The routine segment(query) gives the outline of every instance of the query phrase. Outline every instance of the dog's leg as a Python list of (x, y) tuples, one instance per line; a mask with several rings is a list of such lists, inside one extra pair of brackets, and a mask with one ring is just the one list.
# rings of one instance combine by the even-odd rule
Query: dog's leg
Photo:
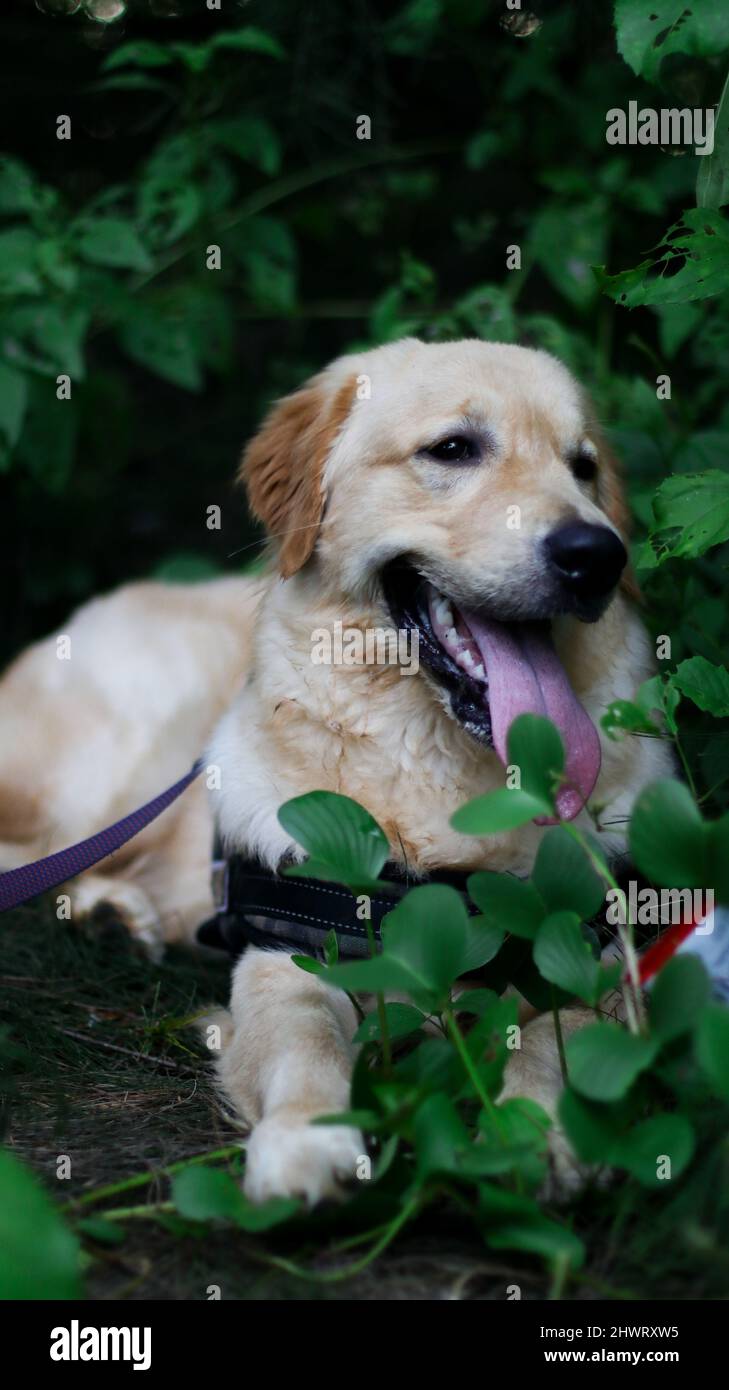
[(119, 875), (92, 871), (82, 875), (70, 884), (68, 890), (71, 901), (71, 915), (74, 922), (91, 918), (104, 908), (110, 909), (126, 928), (132, 938), (150, 959), (157, 961), (161, 959), (164, 948), (163, 930), (158, 913), (149, 896), (141, 886)]
[[(536, 1018), (522, 1030), (521, 1047), (512, 1053), (506, 1067), (500, 1101), (522, 1097), (536, 1101), (549, 1115), (553, 1122), (549, 1134), (550, 1173), (543, 1195), (564, 1200), (585, 1183), (586, 1171), (574, 1155), (558, 1122), (557, 1105), (564, 1085), (562, 1077), (557, 1042), (552, 1014), (544, 1014)], [(562, 1034), (564, 1039), (594, 1020), (594, 1014), (588, 1009), (576, 1007), (561, 1010), (559, 1014)]]
[(350, 1126), (317, 1126), (310, 1123), (315, 1117), (347, 1109), (355, 1049), (351, 1041), (357, 1025), (356, 1013), (347, 995), (294, 966), (288, 954), (249, 949), (235, 970), (231, 999), (232, 1031), (222, 1049), (217, 1071), (225, 1094), (252, 1130), (247, 1146), (246, 1193), (257, 1202), (275, 1195), (303, 1195), (309, 1204), (340, 1193), (342, 1185), (356, 1178), (358, 1160), (366, 1151), (361, 1133)]

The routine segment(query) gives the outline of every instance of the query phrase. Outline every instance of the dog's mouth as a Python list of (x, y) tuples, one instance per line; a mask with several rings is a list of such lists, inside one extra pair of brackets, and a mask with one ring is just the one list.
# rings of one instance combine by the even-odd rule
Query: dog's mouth
[(593, 791), (600, 770), (601, 750), (596, 728), (577, 697), (553, 645), (550, 621), (501, 621), (482, 611), (462, 606), (432, 584), (408, 560), (390, 562), (382, 576), (385, 599), (395, 626), (408, 632), (416, 630), (420, 663), (446, 692), (453, 717), (480, 742), (493, 748), (504, 765), (508, 763), (507, 736), (511, 723), (523, 712), (547, 716), (559, 728), (565, 749), (565, 781), (557, 796), (557, 808), (563, 820), (576, 817)]

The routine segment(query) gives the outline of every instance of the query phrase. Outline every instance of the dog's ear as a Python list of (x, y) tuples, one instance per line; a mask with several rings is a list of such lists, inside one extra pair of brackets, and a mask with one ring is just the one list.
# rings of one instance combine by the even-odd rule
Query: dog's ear
[(354, 375), (334, 388), (326, 373), (314, 378), (293, 394), (276, 403), (244, 453), (238, 476), (247, 486), (250, 508), (279, 545), (279, 566), (283, 579), (289, 578), (305, 564), (313, 552), (324, 507), (323, 471), (334, 441), (348, 414), (354, 397), (356, 379)]
[[(621, 466), (617, 457), (598, 430), (593, 432), (599, 455), (598, 486), (598, 504), (605, 513), (624, 539), (628, 539), (631, 531), (631, 516), (625, 493)], [(631, 565), (627, 565), (619, 585), (627, 595), (638, 602), (642, 596)]]

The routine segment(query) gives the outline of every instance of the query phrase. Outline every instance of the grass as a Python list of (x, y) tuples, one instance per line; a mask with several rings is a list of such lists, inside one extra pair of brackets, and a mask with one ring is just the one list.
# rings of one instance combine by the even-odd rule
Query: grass
[[(28, 1161), (60, 1202), (69, 1203), (97, 1188), (235, 1144), (239, 1135), (223, 1111), (213, 1086), (207, 1054), (189, 1021), (209, 1003), (227, 1001), (230, 968), (226, 960), (201, 959), (173, 949), (159, 968), (135, 955), (123, 931), (110, 922), (82, 936), (40, 904), (4, 916), (0, 938), (0, 1020), (4, 1031), (0, 1054), (6, 1076), (3, 1115), (4, 1141), (16, 1155)], [(548, 1297), (549, 1285), (539, 1261), (511, 1254), (495, 1257), (447, 1201), (403, 1232), (392, 1248), (359, 1275), (339, 1282), (315, 1284), (289, 1273), (276, 1262), (289, 1262), (332, 1275), (359, 1247), (344, 1255), (340, 1247), (373, 1223), (375, 1191), (355, 1197), (347, 1207), (327, 1210), (261, 1238), (222, 1228), (195, 1228), (172, 1217), (128, 1220), (122, 1244), (109, 1248), (88, 1240), (87, 1292), (92, 1299), (204, 1299), (215, 1284), (225, 1299), (504, 1300), (508, 1284), (519, 1284), (524, 1299)], [(575, 1228), (587, 1241), (590, 1258), (565, 1295), (571, 1297), (718, 1299), (729, 1293), (729, 1144), (706, 1115), (700, 1157), (668, 1197), (619, 1183), (607, 1191), (585, 1193), (574, 1209)], [(95, 1216), (111, 1205), (165, 1201), (167, 1179), (152, 1175), (147, 1183), (92, 1207)], [(71, 1178), (60, 1182), (55, 1173), (60, 1154), (71, 1158)]]

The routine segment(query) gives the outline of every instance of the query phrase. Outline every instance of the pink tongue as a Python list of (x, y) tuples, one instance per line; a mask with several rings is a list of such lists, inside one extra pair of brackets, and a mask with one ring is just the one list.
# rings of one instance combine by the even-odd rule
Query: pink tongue
[(592, 792), (600, 770), (601, 754), (599, 738), (594, 725), (574, 693), (545, 628), (540, 625), (526, 623), (510, 626), (463, 611), (463, 617), (480, 652), (488, 679), (488, 692), (494, 747), (505, 766), (508, 760), (506, 741), (509, 727), (518, 714), (531, 713), (547, 716), (560, 731), (565, 749), (565, 780), (568, 784), (557, 794), (556, 803), (561, 818), (569, 820), (577, 815)]

